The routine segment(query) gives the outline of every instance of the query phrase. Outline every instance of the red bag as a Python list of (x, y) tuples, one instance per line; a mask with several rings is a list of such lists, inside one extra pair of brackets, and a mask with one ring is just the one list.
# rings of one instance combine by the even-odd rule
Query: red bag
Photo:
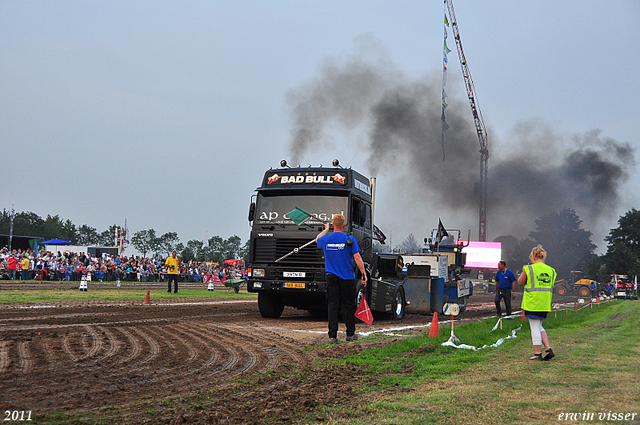
[(369, 325), (373, 324), (373, 318), (365, 297), (363, 296), (354, 316)]

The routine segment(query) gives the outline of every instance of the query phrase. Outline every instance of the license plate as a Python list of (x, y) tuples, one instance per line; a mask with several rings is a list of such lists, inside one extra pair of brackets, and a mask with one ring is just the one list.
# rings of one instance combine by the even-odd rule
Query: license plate
[(303, 289), (305, 289), (305, 283), (303, 282), (285, 282), (283, 286), (284, 286), (284, 288)]
[(306, 272), (290, 272), (284, 271), (283, 273), (283, 277), (296, 278), (302, 278), (306, 277)]

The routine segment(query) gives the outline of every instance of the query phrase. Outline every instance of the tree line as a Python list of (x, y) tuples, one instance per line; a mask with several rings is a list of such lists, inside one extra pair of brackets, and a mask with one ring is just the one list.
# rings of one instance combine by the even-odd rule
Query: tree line
[[(572, 270), (581, 270), (585, 277), (603, 282), (609, 281), (610, 274), (625, 274), (631, 277), (640, 274), (640, 211), (633, 209), (619, 218), (617, 227), (611, 230), (606, 238), (607, 252), (601, 255), (594, 254), (596, 247), (591, 241), (592, 233), (580, 227), (582, 222), (573, 209), (564, 209), (543, 216), (535, 221), (536, 228), (525, 238), (520, 240), (511, 235), (503, 235), (493, 240), (502, 242), (504, 259), (510, 268), (516, 269), (529, 262), (528, 255), (534, 246), (541, 244), (549, 254), (549, 263), (557, 270), (559, 278), (567, 278)], [(199, 240), (191, 240), (183, 245), (176, 232), (168, 232), (158, 236), (154, 229), (136, 231), (131, 238), (131, 243), (141, 255), (167, 256), (176, 250), (183, 260), (212, 261), (220, 263), (226, 259), (234, 258), (246, 260), (248, 253), (248, 240), (244, 245), (239, 237), (234, 235), (226, 239), (216, 236), (209, 238), (208, 245)], [(103, 246), (114, 246), (116, 225), (112, 225), (100, 233), (94, 228), (85, 224), (77, 226), (69, 220), (65, 220), (56, 215), (43, 218), (32, 212), (19, 212), (14, 215), (14, 235), (40, 237), (46, 240), (56, 238), (66, 240), (78, 245)], [(413, 253), (420, 251), (420, 245), (412, 234), (396, 248), (396, 252)], [(0, 214), (0, 233), (9, 234), (11, 212), (4, 210)], [(379, 252), (382, 247), (376, 243), (373, 249)]]
[(574, 210), (568, 208), (545, 215), (536, 220), (536, 229), (530, 232), (528, 236), (521, 240), (509, 235), (494, 239), (503, 243), (503, 258), (513, 269), (529, 263), (529, 254), (534, 246), (541, 244), (548, 253), (548, 263), (556, 269), (559, 278), (567, 279), (572, 271), (582, 271), (584, 277), (601, 282), (609, 282), (612, 274), (626, 275), (630, 278), (640, 274), (640, 211), (633, 209), (619, 218), (617, 227), (611, 230), (604, 240), (607, 244), (607, 252), (601, 255), (595, 254), (596, 247), (591, 240), (592, 233), (580, 227), (582, 222)]
[[(243, 245), (240, 237), (235, 235), (226, 239), (216, 236), (209, 238), (208, 245), (198, 240), (190, 240), (186, 244), (181, 243), (176, 232), (168, 232), (158, 236), (154, 229), (136, 231), (131, 237), (131, 245), (143, 256), (151, 255), (155, 257), (168, 256), (175, 250), (183, 260), (211, 261), (220, 263), (226, 259), (242, 259), (246, 261), (248, 250), (248, 241)], [(17, 212), (14, 217), (13, 235), (26, 236), (48, 240), (56, 238), (71, 242), (76, 245), (91, 246), (114, 246), (116, 231), (120, 226), (113, 224), (101, 233), (95, 228), (85, 224), (77, 226), (70, 220), (66, 220), (57, 215), (48, 215), (43, 218), (32, 212)], [(4, 209), (0, 215), (0, 234), (9, 235), (10, 231), (11, 212)]]

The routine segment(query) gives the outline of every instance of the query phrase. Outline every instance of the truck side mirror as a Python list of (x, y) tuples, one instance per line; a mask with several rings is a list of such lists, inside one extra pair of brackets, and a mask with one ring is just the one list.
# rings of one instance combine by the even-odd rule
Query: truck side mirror
[(250, 207), (248, 217), (248, 221), (251, 222), (254, 220), (255, 210), (256, 206), (254, 202), (253, 201), (250, 205)]

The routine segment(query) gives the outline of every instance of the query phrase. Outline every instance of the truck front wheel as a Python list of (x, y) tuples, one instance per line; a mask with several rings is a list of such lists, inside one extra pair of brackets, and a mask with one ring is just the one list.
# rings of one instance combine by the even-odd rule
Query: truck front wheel
[(400, 286), (396, 288), (394, 296), (393, 310), (391, 314), (394, 320), (398, 320), (403, 319), (405, 312), (406, 303), (405, 298), (404, 287)]
[(263, 292), (258, 292), (258, 300), (259, 310), (263, 318), (279, 318), (284, 310), (284, 303), (281, 298), (274, 294)]

